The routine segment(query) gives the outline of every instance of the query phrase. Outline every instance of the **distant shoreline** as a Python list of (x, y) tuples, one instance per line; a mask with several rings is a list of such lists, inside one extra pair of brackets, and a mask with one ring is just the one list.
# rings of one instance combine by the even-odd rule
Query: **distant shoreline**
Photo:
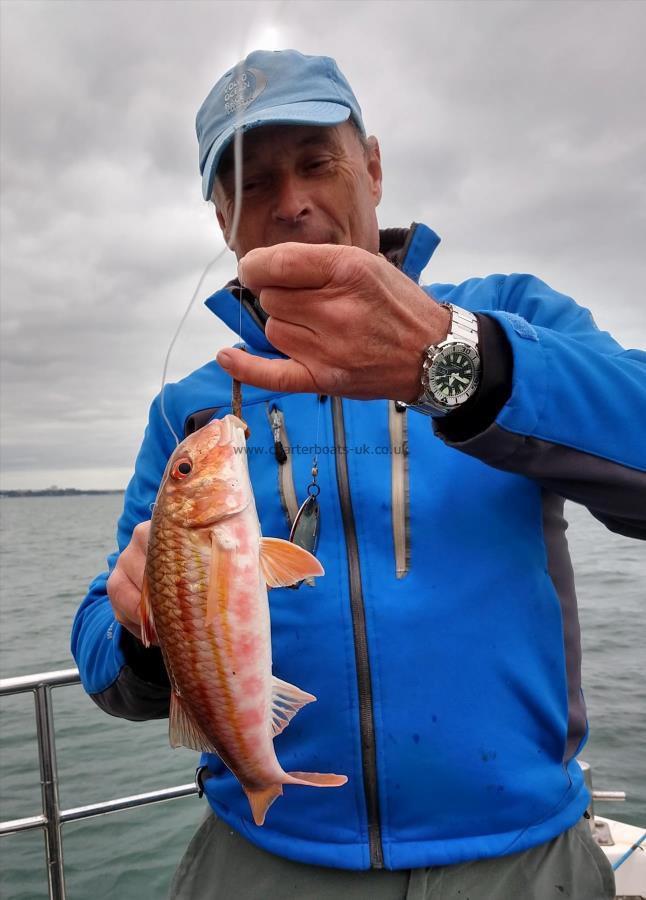
[(50, 488), (41, 490), (0, 490), (0, 497), (35, 497), (52, 496), (56, 497), (65, 496), (94, 495), (115, 495), (125, 493), (124, 489), (104, 490), (78, 489), (72, 488), (56, 489)]

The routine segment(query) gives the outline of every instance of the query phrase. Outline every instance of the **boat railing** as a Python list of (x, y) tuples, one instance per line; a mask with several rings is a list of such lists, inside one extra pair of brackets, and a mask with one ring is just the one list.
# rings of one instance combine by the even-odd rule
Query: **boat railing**
[(50, 900), (65, 900), (66, 896), (61, 826), (65, 823), (80, 820), (155, 803), (185, 797), (198, 792), (195, 783), (186, 784), (68, 809), (60, 809), (52, 692), (55, 687), (80, 684), (80, 677), (76, 667), (24, 676), (0, 679), (0, 697), (30, 692), (34, 694), (42, 801), (42, 807), (39, 814), (12, 820), (0, 822), (0, 836), (39, 829), (44, 831), (46, 865)]
[[(80, 676), (76, 667), (24, 676), (0, 679), (0, 697), (30, 692), (34, 694), (42, 801), (40, 814), (0, 822), (0, 836), (40, 829), (44, 830), (45, 854), (49, 896), (50, 900), (66, 900), (64, 864), (61, 830), (62, 824), (192, 795), (198, 792), (197, 786), (192, 783), (119, 798), (74, 808), (61, 809), (59, 799), (52, 690), (56, 687), (80, 684)], [(588, 764), (580, 762), (593, 800), (624, 800), (626, 793), (615, 791), (597, 791), (592, 789), (591, 776)], [(645, 833), (637, 843), (612, 867), (617, 870), (646, 838)], [(602, 834), (595, 833), (599, 844), (613, 843), (611, 839), (605, 841)], [(591, 828), (595, 827), (594, 811), (591, 804)], [(608, 827), (599, 822), (599, 828)]]

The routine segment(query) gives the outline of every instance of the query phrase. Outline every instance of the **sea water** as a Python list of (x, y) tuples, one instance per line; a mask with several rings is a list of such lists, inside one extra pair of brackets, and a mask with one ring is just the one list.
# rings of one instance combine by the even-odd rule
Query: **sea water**
[[(643, 764), (646, 735), (643, 668), (645, 639), (646, 544), (611, 533), (582, 508), (567, 503), (568, 537), (576, 572), (584, 655), (584, 686), (590, 723), (590, 739), (581, 757), (591, 763), (596, 788), (627, 791), (627, 802), (598, 804), (597, 813), (646, 827), (646, 772)], [(69, 636), (73, 616), (93, 576), (104, 569), (104, 556), (113, 548), (115, 523), (124, 500), (120, 495), (0, 498), (0, 671), (3, 678), (70, 667)], [(135, 723), (106, 716), (74, 685), (53, 690), (61, 806), (68, 808), (191, 782), (198, 756), (191, 750), (169, 748), (166, 721)], [(194, 796), (63, 825), (67, 900), (150, 900), (165, 897), (176, 865), (207, 807)], [(40, 813), (40, 790), (32, 695), (0, 698), (0, 796), (2, 821)], [(41, 830), (0, 838), (1, 869), (0, 894), (5, 900), (39, 900), (48, 896)]]

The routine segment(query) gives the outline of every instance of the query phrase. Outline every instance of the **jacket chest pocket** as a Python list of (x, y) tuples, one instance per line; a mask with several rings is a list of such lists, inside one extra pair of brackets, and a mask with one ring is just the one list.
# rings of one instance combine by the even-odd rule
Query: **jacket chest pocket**
[[(410, 503), (407, 408), (393, 400), (384, 405), (388, 419), (390, 478), (391, 520), (393, 555), (393, 568), (398, 579), (405, 577), (410, 569)], [(284, 410), (275, 402), (266, 403), (266, 412), (272, 436), (273, 450), (277, 472), (276, 477), (277, 493), (287, 525), (291, 529), (301, 507), (295, 485), (292, 447), (289, 435), (287, 417)], [(312, 586), (315, 579), (309, 578), (305, 581)]]
[(403, 404), (390, 400), (388, 406), (391, 470), (391, 495), (392, 527), (396, 578), (401, 579), (408, 573), (410, 566), (410, 499), (409, 484), (407, 410)]

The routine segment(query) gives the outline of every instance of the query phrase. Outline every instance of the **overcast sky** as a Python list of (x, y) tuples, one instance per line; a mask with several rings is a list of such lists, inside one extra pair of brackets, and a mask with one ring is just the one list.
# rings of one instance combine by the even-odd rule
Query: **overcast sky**
[[(2, 487), (125, 487), (153, 397), (158, 390), (166, 348), (204, 265), (222, 245), (211, 206), (201, 200), (194, 113), (218, 77), (251, 49), (292, 48), (334, 56), (356, 90), (368, 130), (380, 138), (385, 170), (382, 227), (425, 221), (444, 238), (423, 280), (455, 282), (492, 272), (531, 271), (592, 310), (597, 322), (628, 347), (646, 345), (645, 257), (646, 237), (646, 81), (643, 48), (646, 2), (270, 2), (134, 2), (35, 0), (1, 4), (2, 348)], [(205, 362), (234, 338), (199, 302), (195, 306), (170, 362), (173, 380)], [(235, 274), (234, 257), (228, 253), (204, 284), (204, 298)]]

